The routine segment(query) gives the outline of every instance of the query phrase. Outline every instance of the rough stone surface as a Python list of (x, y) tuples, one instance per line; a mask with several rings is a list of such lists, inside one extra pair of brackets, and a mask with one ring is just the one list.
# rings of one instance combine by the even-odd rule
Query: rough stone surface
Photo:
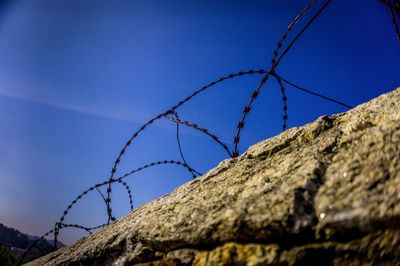
[(171, 193), (142, 206), (115, 223), (77, 242), (73, 246), (59, 250), (33, 262), (28, 265), (258, 265), (400, 265), (400, 88), (342, 114), (321, 117), (314, 122), (298, 128), (292, 128), (279, 135), (256, 144), (238, 158), (226, 160), (207, 174), (183, 185)]

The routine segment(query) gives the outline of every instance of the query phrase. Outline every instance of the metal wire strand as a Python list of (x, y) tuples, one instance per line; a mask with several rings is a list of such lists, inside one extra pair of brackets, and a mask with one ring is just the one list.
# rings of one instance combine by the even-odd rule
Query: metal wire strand
[[(332, 102), (349, 108), (353, 108), (349, 105), (334, 99), (304, 88), (291, 82), (279, 75), (275, 73), (273, 75), (289, 85), (302, 91)], [(62, 217), (60, 219), (58, 224), (62, 224), (65, 218), (69, 211), (73, 206), (78, 201), (85, 195), (89, 192), (94, 189), (98, 190), (104, 201), (106, 202), (106, 197), (105, 199), (104, 194), (99, 191), (99, 187), (110, 184), (110, 180), (105, 182), (98, 184), (86, 190), (76, 197), (64, 212)], [(266, 70), (261, 69), (259, 70), (252, 70), (242, 71), (226, 76), (226, 78), (230, 78), (239, 76), (243, 75), (254, 74), (265, 74), (269, 72)], [(144, 166), (134, 170), (124, 175), (120, 178), (115, 179), (111, 180), (111, 183), (117, 182), (121, 181), (121, 178), (124, 178), (138, 171), (140, 171), (149, 167), (165, 163), (165, 161), (160, 161), (155, 163)], [(182, 158), (183, 163), (177, 161), (174, 163), (180, 165), (195, 172), (199, 175), (201, 175), (200, 173), (194, 170), (187, 164), (186, 159)], [(130, 200), (131, 210), (133, 208), (132, 197), (133, 196), (129, 195)], [(58, 229), (56, 226), (56, 235), (58, 235)], [(210, 86), (206, 85), (205, 87), (209, 88)], [(175, 111), (171, 114), (177, 114)], [(127, 193), (130, 194), (130, 188)], [(176, 123), (178, 127), (180, 123)], [(214, 83), (212, 81), (209, 85)], [(169, 163), (172, 161), (168, 161)]]
[(398, 5), (397, 15), (398, 17), (396, 20), (395, 9), (395, 5), (396, 3), (388, 3), (391, 15), (392, 21), (392, 22), (394, 26), (397, 37), (397, 39), (400, 45), (400, 32), (399, 25), (397, 20), (398, 18), (400, 20), (400, 3), (397, 3)]
[[(109, 178), (109, 181), (113, 179), (118, 167), (122, 157), (125, 153), (127, 149), (131, 144), (133, 140), (149, 126), (164, 116), (167, 115), (173, 114), (173, 112), (197, 95), (206, 90), (226, 80), (232, 79), (241, 76), (245, 75), (249, 75), (263, 73), (265, 70), (249, 70), (247, 71), (242, 71), (224, 76), (214, 81), (213, 81), (199, 89), (195, 91), (190, 95), (179, 102), (179, 103), (163, 113), (160, 114), (151, 119), (147, 122), (138, 130), (131, 136), (119, 153), (117, 157), (111, 170), (111, 174)], [(111, 194), (112, 188), (111, 186), (112, 182), (109, 182), (107, 190), (107, 199), (106, 197), (107, 205), (108, 220), (107, 224), (109, 224), (113, 217), (112, 215), (111, 200)]]
[[(195, 177), (202, 175), (197, 171), (195, 170), (188, 164), (183, 152), (182, 146), (180, 140), (180, 123), (175, 123), (176, 125), (176, 135), (177, 143), (180, 155), (182, 160), (187, 166), (188, 167), (188, 171), (191, 173), (193, 178), (197, 178)], [(179, 116), (177, 112), (174, 111), (173, 113), (176, 119), (179, 120)]]
[(282, 80), (278, 77), (280, 76), (274, 75), (278, 83), (282, 94), (283, 108), (283, 120), (282, 131), (285, 131), (287, 127), (287, 118), (288, 120), (287, 111), (287, 98), (284, 86), (283, 87)]
[(345, 103), (338, 100), (334, 99), (330, 97), (325, 96), (321, 94), (310, 90), (300, 86), (291, 82), (279, 75), (275, 73), (274, 76), (278, 79), (299, 90), (326, 100), (334, 103), (345, 107), (349, 109), (353, 108), (353, 106), (351, 106)]
[(130, 210), (133, 211), (133, 203), (131, 190), (128, 184), (125, 182), (121, 180), (117, 181), (122, 184), (125, 188), (128, 194), (130, 206)]
[(50, 230), (40, 237), (33, 243), (29, 246), (25, 252), (21, 255), (21, 261), (23, 262), (25, 259), (27, 255), (33, 248), (37, 246), (39, 242), (45, 239), (45, 237), (46, 237), (54, 232), (54, 229), (53, 229), (51, 230)]
[(275, 73), (275, 69), (283, 58), (300, 37), (305, 31), (315, 20), (322, 12), (328, 5), (332, 0), (327, 0), (322, 6), (308, 21), (303, 27), (296, 35), (276, 60), (273, 62), (271, 67), (260, 82), (259, 84), (252, 94), (248, 103), (245, 107), (242, 113), (242, 116), (237, 125), (237, 131), (233, 141), (234, 143), (234, 147), (233, 156), (236, 157), (239, 155), (238, 146), (240, 142), (240, 136), (245, 124), (246, 119), (252, 107), (253, 103), (257, 98), (263, 86), (266, 82), (271, 74)]
[[(165, 164), (172, 164), (177, 165), (183, 167), (187, 169), (188, 167), (186, 164), (176, 160), (166, 160), (160, 161), (150, 163), (135, 169), (131, 171), (116, 179), (105, 181), (101, 183), (96, 184), (93, 186), (87, 189), (78, 195), (67, 207), (59, 220), (55, 225), (54, 230), (53, 228), (54, 234), (54, 244), (56, 244), (58, 239), (59, 231), (67, 215), (73, 206), (81, 199), (91, 191), (99, 189), (101, 187), (109, 184), (109, 182), (115, 183), (116, 182), (120, 182), (127, 177), (133, 174), (152, 167)], [(133, 205), (131, 193), (129, 188), (128, 192), (131, 204), (131, 209), (133, 209)]]
[[(276, 73), (276, 68), (288, 52), (308, 28), (325, 9), (329, 5), (332, 0), (326, 0), (297, 33), (281, 53), (283, 45), (296, 24), (317, 4), (318, 0), (312, 0), (293, 20), (284, 31), (273, 52), (271, 63), (269, 70), (250, 70), (233, 73), (222, 77), (205, 85), (188, 96), (166, 111), (158, 115), (151, 119), (131, 135), (129, 139), (120, 151), (114, 163), (108, 180), (93, 186), (79, 194), (67, 207), (58, 222), (56, 222), (54, 228), (35, 241), (25, 252), (22, 257), (23, 261), (33, 247), (37, 246), (37, 244), (50, 234), (54, 234), (54, 248), (57, 248), (58, 237), (60, 230), (68, 227), (84, 230), (90, 234), (94, 230), (104, 226), (116, 220), (112, 213), (111, 200), (112, 185), (117, 182), (123, 185), (128, 193), (130, 205), (130, 209), (133, 210), (133, 203), (131, 190), (128, 184), (122, 180), (135, 173), (154, 166), (166, 164), (174, 164), (185, 168), (191, 173), (193, 178), (201, 174), (189, 166), (182, 149), (180, 138), (180, 124), (190, 127), (207, 135), (224, 148), (224, 149), (230, 157), (237, 157), (239, 154), (238, 148), (242, 131), (253, 104), (259, 95), (263, 87), (271, 76), (275, 78), (279, 85), (282, 94), (283, 108), (283, 130), (287, 129), (287, 101), (286, 90), (284, 83), (290, 87), (332, 102), (347, 108), (353, 107), (342, 102), (313, 91), (306, 89), (287, 80)], [(196, 96), (214, 86), (226, 80), (246, 75), (252, 75), (260, 73), (263, 77), (249, 99), (247, 104), (237, 125), (237, 130), (233, 142), (235, 148), (231, 151), (227, 145), (218, 139), (218, 137), (207, 130), (193, 123), (187, 121), (181, 120), (177, 112), (178, 109)], [(118, 166), (127, 149), (137, 137), (153, 123), (162, 118), (166, 119), (176, 124), (176, 137), (180, 156), (183, 161), (171, 160), (157, 161), (140, 167), (126, 173), (118, 178), (114, 178)], [(108, 219), (107, 223), (99, 226), (90, 228), (77, 224), (68, 224), (64, 223), (65, 218), (74, 205), (87, 194), (96, 189), (105, 203), (107, 210)], [(399, 42), (400, 42), (400, 32), (399, 28), (400, 14), (400, 2), (396, 0), (383, 0), (389, 7), (392, 19)], [(106, 196), (99, 188), (107, 185)]]
[(279, 51), (281, 48), (288, 35), (293, 28), (300, 20), (318, 1), (319, 0), (313, 0), (298, 14), (288, 26), (287, 28), (282, 35), (281, 39), (278, 41), (275, 49), (273, 52), (273, 57), (271, 60), (272, 64), (275, 64), (278, 54), (279, 56)]
[(209, 132), (210, 131), (206, 129), (201, 127), (196, 124), (190, 122), (172, 118), (168, 116), (163, 116), (168, 120), (177, 123), (182, 124), (202, 132), (210, 137), (222, 147), (228, 154), (231, 158), (233, 157), (231, 152), (226, 144), (219, 140), (219, 139), (216, 135)]
[[(24, 262), (26, 258), (26, 257), (29, 253), (34, 247), (38, 247), (38, 245), (42, 240), (47, 241), (45, 238), (50, 235), (54, 233), (55, 230), (53, 229), (47, 232), (40, 237), (28, 247), (26, 251), (21, 255), (21, 262)], [(61, 229), (66, 228), (71, 228), (69, 227), (81, 229), (86, 231), (90, 233), (91, 234), (93, 230), (104, 227), (106, 225), (104, 224), (93, 227), (86, 227), (76, 224), (67, 224), (61, 223), (60, 226)]]

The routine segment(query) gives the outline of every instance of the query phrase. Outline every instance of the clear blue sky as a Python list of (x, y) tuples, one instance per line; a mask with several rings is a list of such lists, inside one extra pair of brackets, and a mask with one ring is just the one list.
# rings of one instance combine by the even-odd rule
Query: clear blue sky
[[(0, 222), (28, 233), (39, 235), (52, 228), (64, 209), (77, 194), (92, 185), (108, 179), (113, 162), (130, 134), (155, 115), (167, 109), (199, 87), (229, 73), (248, 69), (268, 68), (274, 46), (289, 22), (309, 1), (282, 0), (266, 1), (195, 1), (173, 0), (143, 1), (20, 0), (22, 1), (0, 1)], [(284, 78), (354, 106), (400, 86), (399, 66), (400, 51), (387, 8), (375, 0), (335, 0), (287, 55), (277, 70)], [(182, 109), (181, 116), (209, 129), (231, 146), (235, 127), (248, 98), (262, 77), (251, 76), (225, 82), (198, 97)], [(156, 124), (130, 147), (119, 170), (121, 174), (148, 162), (167, 159), (180, 159), (175, 142), (174, 125), (165, 121)], [(275, 82), (270, 82), (256, 102), (246, 124), (240, 148), (242, 153), (250, 144), (280, 133), (282, 112), (279, 90)], [(164, 166), (143, 172), (126, 180), (132, 187), (135, 207), (167, 192), (191, 179), (185, 170), (172, 166)], [(300, 92), (288, 87), (288, 127), (303, 125), (321, 115), (343, 112), (345, 108)], [(207, 138), (189, 129), (182, 129), (182, 143), (189, 161), (196, 169), (205, 172), (227, 156), (224, 151)], [(91, 226), (106, 221), (106, 212), (99, 194), (92, 193), (75, 207), (65, 222)], [(113, 191), (113, 208), (117, 218), (130, 211), (126, 193), (117, 185)], [(84, 234), (73, 229), (62, 231), (60, 239), (68, 244)]]

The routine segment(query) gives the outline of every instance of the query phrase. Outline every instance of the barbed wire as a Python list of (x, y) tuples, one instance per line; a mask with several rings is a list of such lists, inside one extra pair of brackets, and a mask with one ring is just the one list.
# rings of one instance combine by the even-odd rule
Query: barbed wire
[(278, 83), (282, 94), (283, 108), (283, 114), (282, 118), (283, 120), (282, 131), (285, 131), (287, 127), (287, 118), (288, 120), (287, 111), (287, 99), (285, 87), (283, 86), (282, 81), (280, 77), (276, 75), (274, 75)]
[(233, 156), (227, 145), (221, 141), (219, 139), (216, 135), (210, 132), (206, 129), (199, 126), (198, 125), (187, 121), (181, 120), (178, 118), (172, 118), (166, 115), (167, 116), (164, 116), (166, 119), (177, 124), (181, 124), (192, 128), (205, 134), (209, 136), (210, 137), (224, 149), (231, 158), (233, 157)]
[[(277, 59), (274, 59), (278, 56), (278, 52), (287, 36), (287, 34), (300, 19), (318, 0), (313, 0), (306, 8), (302, 10), (300, 14), (296, 17), (292, 23), (290, 23), (288, 28), (278, 43), (278, 47), (274, 52), (273, 65), (264, 78), (259, 86), (260, 88), (252, 95), (250, 104), (245, 107), (244, 115), (237, 125), (238, 131), (237, 135), (234, 140), (235, 146), (233, 154), (233, 157), (238, 156), (237, 146), (239, 145), (240, 133), (244, 125), (247, 114), (250, 110), (252, 102), (257, 98), (259, 91), (269, 74), (273, 72), (275, 68), (283, 57), (301, 35), (322, 11), (332, 0), (328, 0), (324, 5), (310, 21), (306, 25), (283, 52), (281, 56)], [(150, 120), (145, 124), (136, 132), (134, 133), (121, 150), (111, 170), (110, 180), (112, 179), (117, 170), (117, 167), (120, 162), (122, 157), (125, 153), (127, 148), (131, 145), (132, 141), (143, 131), (157, 120), (170, 114), (174, 113), (175, 110), (190, 100), (201, 92), (225, 80), (244, 75), (257, 73), (253, 70), (246, 72), (240, 72), (226, 76), (214, 81), (198, 90), (165, 112), (158, 115), (154, 118)], [(110, 194), (112, 190), (111, 182), (107, 189), (107, 201), (108, 223), (113, 220), (112, 211), (110, 206), (111, 200)]]
[(299, 22), (302, 17), (306, 14), (317, 1), (312, 1), (295, 19), (289, 26), (286, 32), (278, 43), (277, 47), (275, 51), (273, 57), (271, 61), (272, 64), (269, 70), (264, 76), (257, 87), (253, 92), (248, 103), (243, 110), (241, 118), (237, 124), (237, 129), (236, 134), (233, 141), (234, 143), (234, 149), (233, 156), (236, 157), (239, 155), (238, 146), (239, 146), (241, 134), (244, 128), (245, 122), (254, 102), (259, 95), (263, 86), (267, 81), (270, 75), (274, 73), (276, 68), (287, 53), (293, 46), (299, 38), (305, 31), (309, 27), (328, 5), (332, 0), (327, 0), (322, 6), (307, 22), (303, 27), (296, 35), (289, 44), (279, 56), (279, 50), (282, 45), (284, 39), (286, 39), (287, 34), (292, 30), (295, 24)]
[(400, 21), (400, 0), (378, 0), (388, 6), (391, 17), (392, 23), (393, 24), (397, 39), (399, 44), (400, 44), (400, 29), (399, 25)]
[[(393, 3), (389, 2), (389, 7), (391, 15), (392, 21), (392, 22), (394, 26), (398, 41), (400, 44), (400, 35), (399, 22), (396, 20), (400, 20), (400, 1), (393, 1), (391, 2)], [(395, 13), (397, 14), (397, 19), (395, 14)]]
[[(55, 224), (55, 228), (53, 229), (54, 235), (54, 239), (53, 244), (55, 248), (58, 241), (58, 237), (60, 229), (62, 229), (61, 225), (62, 225), (67, 215), (74, 205), (90, 192), (95, 190), (99, 191), (99, 188), (107, 185), (111, 182), (112, 183), (118, 182), (119, 183), (127, 183), (122, 181), (122, 180), (131, 175), (140, 172), (144, 170), (155, 166), (171, 164), (173, 165), (177, 165), (186, 169), (189, 169), (189, 166), (187, 164), (177, 160), (165, 160), (161, 161), (158, 161), (147, 164), (137, 168), (131, 171), (116, 179), (105, 181), (92, 186), (85, 190), (76, 197), (67, 207), (64, 211), (58, 222)], [(131, 203), (132, 199), (130, 189), (128, 189), (130, 201)], [(131, 209), (133, 209), (133, 204), (130, 205)]]
[[(21, 258), (21, 262), (24, 262), (26, 258), (30, 251), (34, 248), (39, 247), (38, 244), (42, 241), (49, 241), (45, 238), (48, 236), (55, 233), (55, 229), (51, 229), (33, 242), (22, 255)], [(92, 231), (103, 227), (107, 225), (105, 224), (100, 225), (93, 227), (86, 227), (81, 225), (75, 224), (68, 224), (60, 223), (60, 228), (76, 228), (84, 230), (90, 234), (92, 234)], [(43, 250), (42, 253), (43, 255)]]
[[(164, 112), (159, 114), (147, 122), (138, 130), (131, 136), (124, 146), (120, 151), (118, 156), (113, 165), (109, 179), (109, 181), (112, 180), (123, 155), (124, 155), (127, 149), (131, 144), (147, 127), (151, 125), (156, 121), (164, 117), (164, 116), (174, 114), (178, 108), (182, 106), (193, 98), (199, 94), (212, 87), (224, 81), (245, 75), (262, 74), (266, 71), (262, 69), (258, 70), (251, 70), (246, 71), (241, 71), (224, 76), (218, 79), (213, 81), (199, 89), (195, 91), (190, 95), (171, 108)], [(107, 202), (108, 224), (112, 219), (112, 211), (110, 203), (111, 203), (111, 199), (110, 194), (112, 190), (110, 183), (107, 189)]]
[[(287, 129), (288, 113), (288, 103), (287, 90), (291, 88), (317, 97), (331, 102), (346, 108), (352, 108), (352, 106), (336, 99), (305, 88), (285, 79), (282, 75), (278, 74), (277, 67), (281, 61), (302, 35), (326, 8), (330, 4), (332, 0), (324, 1), (293, 37), (287, 46), (283, 46), (290, 34), (312, 9), (317, 6), (319, 0), (312, 0), (306, 7), (301, 10), (288, 26), (277, 43), (275, 48), (272, 54), (271, 65), (269, 69), (250, 70), (242, 71), (223, 76), (198, 89), (169, 109), (153, 117), (145, 123), (129, 137), (128, 141), (124, 144), (113, 164), (110, 175), (107, 180), (90, 187), (76, 196), (63, 212), (59, 220), (55, 223), (54, 228), (44, 234), (31, 245), (27, 249), (21, 258), (24, 260), (29, 252), (42, 240), (53, 234), (53, 246), (55, 250), (58, 245), (58, 238), (61, 230), (67, 228), (74, 228), (82, 230), (90, 234), (95, 230), (103, 227), (117, 220), (113, 215), (111, 203), (112, 184), (117, 183), (122, 185), (128, 193), (130, 210), (133, 210), (132, 192), (127, 182), (123, 181), (127, 177), (142, 171), (156, 166), (167, 165), (175, 165), (185, 169), (190, 173), (193, 179), (202, 174), (189, 165), (183, 150), (180, 133), (180, 125), (184, 125), (195, 130), (208, 137), (224, 149), (229, 157), (232, 158), (239, 156), (239, 152), (238, 148), (247, 117), (252, 109), (254, 103), (261, 92), (269, 77), (273, 77), (277, 81), (282, 98), (283, 121), (282, 128), (283, 132)], [(201, 93), (225, 81), (248, 75), (261, 75), (263, 76), (255, 90), (252, 93), (242, 112), (241, 117), (237, 123), (236, 132), (232, 144), (233, 148), (229, 148), (228, 144), (224, 143), (214, 134), (209, 130), (194, 123), (187, 121), (181, 119), (178, 113), (178, 109)], [(131, 145), (143, 132), (157, 121), (163, 119), (169, 121), (175, 124), (176, 128), (176, 138), (180, 160), (162, 160), (149, 163), (134, 169), (116, 178), (115, 176), (122, 159)], [(103, 224), (93, 227), (87, 227), (79, 224), (65, 223), (65, 220), (71, 209), (82, 199), (92, 191), (97, 191), (100, 195), (107, 211), (107, 222)], [(400, 6), (396, 0), (392, 2), (388, 0), (392, 18), (398, 37), (400, 38), (399, 30), (396, 18), (396, 14), (400, 17)], [(106, 188), (105, 194), (100, 189), (104, 187)]]

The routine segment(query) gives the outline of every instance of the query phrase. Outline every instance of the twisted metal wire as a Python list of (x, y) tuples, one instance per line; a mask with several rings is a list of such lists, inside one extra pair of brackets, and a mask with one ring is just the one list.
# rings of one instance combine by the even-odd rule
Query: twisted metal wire
[[(332, 0), (327, 0), (305, 24), (281, 53), (279, 53), (290, 32), (294, 27), (319, 0), (313, 0), (301, 11), (289, 25), (278, 42), (273, 54), (271, 61), (272, 64), (269, 70), (252, 70), (242, 71), (224, 76), (200, 88), (171, 108), (151, 119), (132, 135), (120, 151), (111, 170), (111, 174), (107, 181), (95, 185), (84, 191), (76, 197), (66, 209), (54, 228), (45, 234), (36, 242), (28, 248), (24, 256), (30, 251), (32, 247), (37, 245), (40, 240), (51, 234), (54, 234), (54, 245), (56, 248), (59, 231), (64, 228), (72, 227), (84, 230), (89, 233), (93, 230), (107, 225), (112, 221), (117, 220), (112, 216), (111, 199), (112, 184), (116, 182), (121, 183), (127, 191), (129, 196), (131, 211), (133, 207), (131, 191), (127, 183), (122, 180), (128, 176), (143, 170), (157, 165), (170, 164), (178, 165), (185, 168), (191, 173), (193, 178), (201, 174), (188, 165), (181, 145), (179, 128), (180, 124), (193, 128), (207, 135), (224, 148), (230, 157), (234, 157), (238, 156), (238, 147), (242, 130), (243, 130), (246, 118), (251, 109), (263, 86), (267, 81), (270, 76), (274, 77), (278, 83), (282, 94), (283, 108), (283, 130), (287, 129), (287, 103), (286, 88), (282, 85), (284, 83), (303, 92), (305, 92), (348, 108), (352, 108), (351, 106), (334, 99), (304, 88), (285, 79), (276, 73), (276, 68), (287, 53), (305, 31), (315, 20), (328, 5)], [(193, 123), (186, 121), (180, 119), (176, 110), (183, 105), (199, 94), (223, 81), (245, 75), (251, 75), (258, 74), (264, 75), (257, 87), (253, 92), (248, 103), (244, 109), (240, 120), (237, 126), (237, 131), (233, 143), (235, 148), (231, 151), (227, 145), (219, 140), (217, 136)], [(166, 119), (176, 124), (176, 137), (179, 151), (182, 161), (172, 160), (157, 161), (140, 167), (129, 172), (120, 177), (114, 179), (117, 168), (124, 154), (135, 138), (153, 123), (162, 118)], [(66, 216), (74, 205), (87, 194), (95, 188), (104, 200), (107, 210), (108, 220), (106, 224), (90, 228), (77, 224), (65, 224), (64, 221)], [(106, 196), (98, 189), (103, 186), (107, 186)], [(396, 10), (391, 6), (392, 19)], [(393, 21), (397, 27), (396, 30), (398, 32), (397, 20), (394, 17)]]
[[(187, 164), (176, 160), (166, 160), (160, 161), (150, 163), (135, 169), (131, 171), (116, 179), (105, 181), (101, 183), (96, 184), (90, 187), (81, 193), (69, 204), (59, 220), (56, 224), (52, 232), (54, 232), (54, 249), (56, 246), (60, 229), (62, 229), (62, 225), (67, 215), (74, 205), (86, 195), (91, 191), (95, 189), (97, 190), (101, 187), (107, 185), (111, 182), (113, 183), (117, 182), (128, 185), (124, 182), (122, 180), (129, 176), (133, 174), (152, 167), (165, 164), (171, 164), (178, 165), (187, 169), (188, 168)], [(132, 197), (130, 190), (128, 186), (128, 192), (131, 205), (131, 209), (133, 209)]]
[[(176, 138), (179, 151), (181, 158), (184, 164), (186, 164), (188, 168), (188, 170), (192, 175), (193, 178), (196, 178), (197, 176), (201, 176), (202, 174), (195, 170), (190, 166), (189, 166), (185, 157), (183, 151), (180, 139), (180, 123), (175, 123), (176, 125)], [(179, 116), (177, 112), (174, 111), (173, 113), (175, 117), (175, 118), (179, 120)]]
[[(46, 237), (54, 233), (55, 231), (55, 229), (51, 229), (40, 237), (33, 243), (29, 246), (25, 252), (21, 255), (21, 262), (24, 262), (28, 253), (35, 247), (38, 247), (38, 244), (42, 241), (44, 240), (47, 241)], [(95, 230), (104, 227), (106, 224), (99, 225), (94, 227), (86, 227), (76, 224), (69, 224), (61, 223), (60, 226), (60, 228), (76, 228), (84, 230), (90, 233), (91, 234), (93, 230)]]
[(46, 238), (44, 237), (46, 237), (54, 232), (54, 229), (52, 229), (50, 230), (44, 234), (28, 247), (26, 251), (22, 254), (21, 258), (21, 262), (23, 262), (25, 259), (27, 255), (34, 247), (37, 247), (38, 243), (43, 240)]
[[(132, 174), (140, 171), (150, 167), (162, 164), (176, 164), (184, 167), (190, 171), (195, 171), (187, 164), (186, 160), (181, 160), (184, 162), (175, 161), (159, 161), (154, 163), (148, 164), (144, 166), (127, 173), (121, 177), (111, 180), (111, 183), (120, 182), (124, 178)], [(352, 108), (352, 107), (344, 103), (334, 99), (304, 88), (289, 81), (278, 74), (274, 73), (273, 76), (281, 81), (285, 82), (293, 87), (305, 92), (324, 99), (340, 105), (344, 106), (348, 108)], [(59, 223), (60, 224), (64, 221), (65, 217), (73, 206), (79, 200), (85, 195), (89, 192), (94, 189), (98, 190), (99, 187), (110, 184), (110, 180), (95, 185), (86, 190), (76, 197), (64, 212), (62, 217), (60, 218)], [(256, 74), (264, 74), (268, 72), (265, 70), (250, 70), (246, 71), (243, 71), (232, 74), (226, 77), (234, 77), (242, 75), (237, 73)], [(205, 129), (200, 130), (200, 129), (197, 125), (189, 123), (190, 122), (180, 120), (178, 116), (178, 119), (172, 119), (177, 125), (182, 124), (195, 128), (200, 131), (204, 133)], [(226, 150), (230, 152), (230, 156), (233, 155), (229, 150), (226, 144), (220, 142), (219, 144)], [(132, 197), (130, 191), (129, 194), (131, 209), (133, 208), (132, 203)], [(56, 229), (55, 239), (55, 243), (57, 243), (57, 238), (59, 229)], [(284, 98), (284, 111), (288, 109)], [(208, 135), (213, 138), (219, 139), (214, 135)], [(103, 194), (103, 199), (106, 203), (106, 199)], [(178, 115), (175, 111), (171, 114)], [(201, 174), (196, 171), (197, 175), (202, 175)], [(284, 89), (282, 94), (283, 94), (285, 98)], [(177, 138), (179, 138), (179, 134), (178, 132)], [(283, 127), (285, 129), (285, 122)]]
[[(393, 2), (392, 4), (389, 0), (388, 6), (389, 5), (390, 12), (391, 14), (392, 22), (394, 26), (397, 37), (397, 39), (400, 45), (400, 32), (399, 25), (397, 20), (399, 20), (400, 20), (400, 1), (391, 1)], [(397, 14), (397, 19), (396, 18), (395, 11)]]
[(96, 189), (101, 197), (106, 204), (106, 199), (104, 195), (101, 190), (97, 187), (94, 189)]
[(282, 95), (283, 107), (283, 121), (282, 130), (285, 131), (287, 127), (287, 118), (288, 120), (287, 111), (287, 98), (285, 90), (285, 88), (282, 83), (282, 80), (278, 77), (280, 76), (274, 75), (279, 85), (281, 92), (283, 96)]
[[(132, 174), (153, 166), (164, 164), (174, 164), (179, 165), (186, 168), (186, 169), (194, 171), (187, 163), (183, 155), (182, 162), (176, 161), (160, 161), (143, 166), (129, 172), (119, 178), (103, 182), (95, 185), (84, 191), (76, 197), (64, 212), (56, 226), (54, 230), (48, 231), (51, 233), (55, 233), (54, 242), (57, 243), (57, 239), (59, 232), (59, 230), (63, 228), (62, 224), (66, 216), (71, 208), (85, 195), (89, 192), (95, 189), (98, 190), (104, 201), (106, 202), (106, 199), (99, 189), (101, 187), (109, 184), (110, 183), (119, 182), (126, 177)], [(305, 92), (324, 99), (346, 107), (351, 109), (352, 107), (337, 100), (325, 96), (310, 90), (306, 89), (287, 80), (274, 72), (273, 76), (282, 81), (292, 86), (293, 87)], [(227, 79), (243, 75), (252, 74), (263, 74), (267, 73), (267, 70), (261, 70), (254, 70), (242, 71), (232, 74), (228, 75), (225, 79)], [(131, 193), (129, 188), (128, 192), (130, 200), (131, 210), (133, 207), (132, 198)], [(202, 91), (212, 86), (211, 84), (215, 84), (213, 82), (202, 88)], [(179, 130), (179, 125), (178, 121), (175, 121)], [(175, 111), (171, 114), (178, 115)], [(202, 175), (199, 172), (195, 171), (198, 175)], [(179, 137), (179, 133), (177, 133), (177, 140)], [(178, 120), (182, 121), (178, 117)], [(184, 154), (182, 152), (181, 156)], [(47, 233), (44, 237), (48, 235)], [(192, 97), (194, 96), (192, 93)], [(182, 150), (180, 147), (180, 151)]]
[(334, 103), (345, 107), (350, 109), (354, 107), (352, 106), (347, 104), (343, 102), (330, 97), (325, 96), (321, 94), (310, 90), (295, 84), (291, 82), (279, 75), (275, 73), (274, 72), (273, 76), (287, 84), (299, 90), (326, 100)]
[[(266, 70), (254, 70), (253, 69), (246, 71), (242, 71), (224, 76), (206, 85), (195, 91), (190, 95), (182, 100), (171, 108), (164, 112), (159, 114), (147, 122), (138, 130), (133, 134), (125, 144), (119, 153), (117, 157), (111, 170), (111, 174), (109, 178), (109, 181), (113, 179), (118, 167), (122, 157), (125, 153), (127, 149), (131, 144), (133, 140), (137, 138), (145, 129), (156, 121), (167, 115), (173, 114), (176, 110), (197, 95), (206, 90), (224, 81), (235, 78), (240, 76), (258, 74), (262, 74)], [(110, 196), (112, 190), (111, 186), (112, 182), (109, 182), (109, 184), (107, 188), (107, 196), (106, 201), (107, 207), (108, 219), (107, 224), (109, 224), (111, 220), (113, 220), (111, 204), (111, 194)]]
[[(133, 209), (133, 203), (131, 190), (128, 184), (125, 182), (121, 180), (117, 180), (117, 182), (122, 184), (125, 188), (128, 194), (130, 205), (131, 212)], [(105, 203), (106, 203), (106, 199), (104, 195), (101, 190), (97, 187), (96, 188), (96, 189)]]
[(313, 0), (298, 14), (288, 26), (287, 28), (282, 35), (280, 40), (278, 41), (275, 49), (273, 52), (273, 57), (271, 60), (272, 64), (275, 64), (281, 48), (288, 35), (293, 28), (300, 20), (318, 1), (319, 0)]
[(130, 206), (130, 210), (133, 211), (133, 205), (132, 194), (130, 188), (127, 183), (121, 180), (117, 181), (122, 184), (125, 188), (127, 191), (129, 199)]
[[(300, 37), (305, 31), (309, 27), (328, 5), (332, 0), (327, 0), (322, 6), (308, 21), (292, 40), (289, 44), (279, 56), (274, 54), (272, 64), (269, 70), (262, 79), (257, 87), (252, 94), (248, 103), (245, 107), (242, 113), (242, 116), (237, 125), (237, 131), (233, 141), (234, 143), (234, 149), (233, 156), (236, 157), (239, 155), (238, 147), (240, 140), (241, 133), (244, 128), (245, 122), (248, 115), (252, 107), (253, 103), (257, 98), (263, 86), (267, 81), (271, 74), (275, 73), (275, 69), (283, 58)], [(298, 17), (300, 18), (294, 21), (293, 25), (297, 23), (300, 19), (309, 9), (305, 8)], [(308, 5), (314, 5), (314, 0)], [(292, 25), (291, 28), (287, 30), (289, 32), (293, 27)]]
[(182, 124), (186, 126), (190, 127), (194, 129), (202, 132), (210, 137), (222, 147), (228, 154), (231, 158), (233, 157), (231, 152), (226, 144), (219, 140), (219, 138), (214, 134), (210, 132), (206, 129), (201, 127), (196, 124), (186, 121), (181, 120), (177, 118), (175, 118), (175, 119), (168, 116), (163, 116), (168, 120), (174, 122), (178, 124)]

